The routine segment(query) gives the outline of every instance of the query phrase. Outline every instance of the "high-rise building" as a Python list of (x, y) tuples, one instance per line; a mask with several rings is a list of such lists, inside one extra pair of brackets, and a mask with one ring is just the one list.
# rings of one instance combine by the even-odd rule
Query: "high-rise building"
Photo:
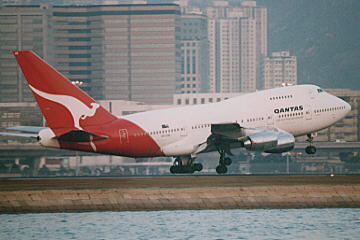
[(255, 91), (260, 85), (261, 77), (261, 63), (263, 59), (267, 54), (267, 12), (265, 8), (257, 7), (255, 1), (247, 1), (242, 3), (242, 7), (230, 8), (225, 3), (209, 8), (205, 9), (209, 19), (208, 25), (209, 45), (210, 77), (209, 75), (210, 85), (211, 92), (239, 92), (237, 91), (248, 92)]
[(15, 50), (32, 50), (47, 60), (49, 59), (51, 43), (50, 34), (48, 33), (51, 29), (50, 21), (51, 17), (51, 10), (48, 5), (33, 6), (0, 7), (0, 102), (31, 102), (34, 100), (23, 78), (23, 75), (18, 67), (12, 52)]
[(172, 103), (172, 96), (175, 92), (175, 83), (180, 77), (178, 68), (180, 60), (178, 51), (179, 43), (179, 18), (180, 11), (177, 5), (170, 4), (150, 5), (136, 4), (138, 5), (109, 5), (81, 6), (77, 7), (71, 6), (60, 6), (54, 7), (54, 29), (59, 34), (54, 42), (57, 49), (56, 56), (65, 65), (59, 69), (67, 72), (72, 81), (78, 82), (97, 99), (121, 99), (138, 101), (155, 104)]
[[(180, 8), (173, 4), (159, 4), (155, 5), (138, 4), (134, 5), (97, 5), (75, 6), (52, 6), (48, 5), (30, 6), (5, 6), (0, 11), (0, 28), (2, 32), (0, 40), (2, 54), (0, 58), (1, 67), (7, 67), (7, 71), (1, 71), (1, 99), (11, 102), (32, 100), (31, 95), (28, 100), (22, 92), (24, 83), (11, 54), (11, 50), (20, 49), (33, 50), (52, 64), (62, 73), (96, 99), (119, 99), (139, 101), (152, 104), (171, 103), (175, 88), (176, 82), (180, 77), (180, 55), (179, 28)], [(18, 96), (14, 97), (15, 91), (19, 91)], [(10, 96), (4, 96), (6, 92)]]
[(266, 57), (264, 60), (262, 69), (263, 83), (263, 88), (266, 89), (279, 87), (289, 85), (297, 85), (297, 60), (295, 56), (290, 56), (290, 53), (287, 51), (282, 51), (280, 52), (276, 52), (272, 53), (271, 57)]
[(180, 36), (181, 42), (181, 76), (180, 80), (177, 84), (177, 93), (191, 93), (208, 92), (208, 47), (207, 24), (207, 16), (200, 14), (186, 13), (181, 16), (181, 32)]

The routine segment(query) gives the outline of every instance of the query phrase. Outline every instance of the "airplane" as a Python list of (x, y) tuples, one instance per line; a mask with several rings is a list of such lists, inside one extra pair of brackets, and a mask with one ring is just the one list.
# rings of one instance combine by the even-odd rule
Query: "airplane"
[[(225, 174), (232, 161), (230, 157), (233, 148), (244, 148), (250, 151), (256, 151), (270, 153), (281, 153), (290, 151), (294, 148), (295, 137), (305, 135), (309, 144), (304, 151), (309, 154), (313, 154), (317, 151), (313, 143), (313, 133), (332, 125), (346, 116), (352, 108), (348, 103), (326, 92), (318, 86), (312, 85), (297, 85), (258, 91), (214, 103), (171, 108), (137, 113), (120, 117), (114, 116), (83, 91), (76, 86), (64, 76), (31, 51), (15, 51), (13, 53), (46, 120), (47, 127), (18, 126), (11, 129), (23, 131), (25, 136), (36, 137), (42, 146), (56, 148), (76, 150), (130, 157), (150, 157), (169, 156), (174, 158), (174, 162), (170, 169), (170, 173), (192, 173), (203, 170), (202, 164), (195, 162), (196, 157), (202, 153), (217, 151), (221, 157), (215, 171), (219, 174)], [(9, 133), (18, 136), (22, 133)]]

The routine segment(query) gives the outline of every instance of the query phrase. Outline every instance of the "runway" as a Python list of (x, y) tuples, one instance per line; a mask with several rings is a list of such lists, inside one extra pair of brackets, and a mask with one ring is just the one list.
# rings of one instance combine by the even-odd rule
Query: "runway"
[(165, 176), (161, 177), (129, 177), (107, 178), (43, 178), (4, 179), (0, 180), (0, 213), (55, 212), (109, 211), (171, 210), (176, 209), (229, 209), (252, 208), (293, 208), (360, 207), (360, 176), (228, 176)]
[(43, 190), (67, 190), (76, 189), (80, 190), (91, 189), (109, 189), (118, 188), (122, 189), (151, 188), (173, 188), (214, 187), (238, 187), (261, 186), (278, 185), (276, 186), (293, 185), (321, 185), (344, 184), (360, 184), (360, 176), (336, 176), (332, 177), (328, 176), (257, 176), (231, 175), (216, 176), (192, 175), (180, 175), (176, 176), (154, 176), (132, 177), (77, 177), (55, 178), (18, 178), (0, 179), (0, 191), (20, 191)]

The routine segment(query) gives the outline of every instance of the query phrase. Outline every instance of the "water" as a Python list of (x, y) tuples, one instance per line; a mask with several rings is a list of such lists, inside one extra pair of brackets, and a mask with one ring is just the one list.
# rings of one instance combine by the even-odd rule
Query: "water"
[(258, 209), (256, 210), (213, 210), (191, 211), (165, 211), (143, 212), (109, 212), (75, 213), (0, 215), (0, 240), (42, 239), (152, 239), (270, 239), (360, 239), (360, 209), (310, 209), (270, 210)]

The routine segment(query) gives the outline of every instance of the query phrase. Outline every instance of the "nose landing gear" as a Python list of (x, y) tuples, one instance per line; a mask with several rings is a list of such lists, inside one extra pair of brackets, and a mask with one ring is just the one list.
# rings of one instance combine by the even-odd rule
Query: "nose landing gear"
[(311, 133), (309, 134), (307, 134), (308, 139), (305, 141), (309, 142), (310, 145), (305, 148), (305, 152), (308, 154), (315, 154), (316, 152), (316, 147), (312, 145), (313, 143), (313, 137)]

